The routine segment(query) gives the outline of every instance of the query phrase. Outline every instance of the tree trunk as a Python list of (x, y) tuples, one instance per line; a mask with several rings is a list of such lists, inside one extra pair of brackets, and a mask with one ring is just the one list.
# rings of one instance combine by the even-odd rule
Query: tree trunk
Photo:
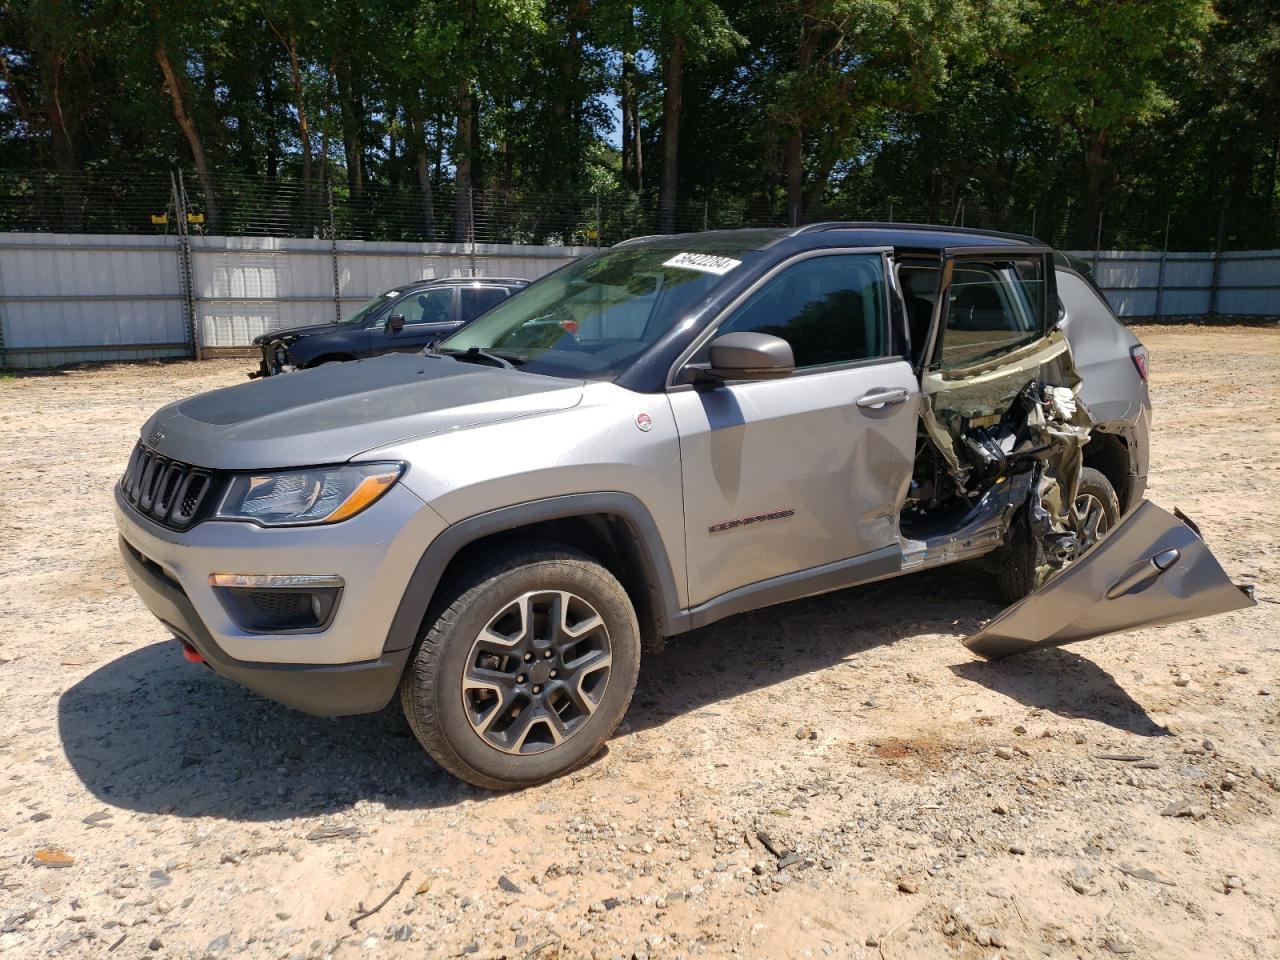
[[(402, 156), (397, 154), (396, 119), (399, 113), (399, 108), (393, 101), (388, 100), (385, 105), (384, 115), (386, 122), (387, 163), (385, 167), (388, 184), (393, 187), (399, 187), (402, 181), (399, 165)], [(409, 152), (406, 138), (403, 158), (407, 158)]]
[(337, 75), (338, 88), (341, 107), (341, 123), (348, 185), (352, 199), (357, 200), (362, 199), (364, 191), (363, 148), (361, 136), (361, 112), (358, 105), (359, 95), (354, 91), (350, 65), (344, 61), (338, 64)]
[[(318, 214), (314, 201), (312, 148), (306, 108), (304, 90), (296, 35), (292, 32), (285, 34), (268, 21), (270, 27), (286, 50), (289, 59), (291, 83), (298, 120), (298, 130), (302, 161), (303, 206), (304, 214), (308, 221), (316, 221)], [(314, 222), (309, 224), (314, 234)]]
[(470, 179), (473, 190), (483, 189), (484, 183), (484, 172), (483, 165), (484, 155), (480, 114), (481, 98), (473, 94), (470, 98), (471, 110), (470, 137)]
[(272, 24), (271, 28), (285, 48), (289, 58), (291, 81), (298, 118), (299, 137), (302, 159), (302, 173), (304, 194), (309, 196), (313, 180), (312, 159), (312, 148), (306, 108), (302, 76), (296, 36), (292, 33), (285, 35)]
[(211, 233), (218, 227), (218, 209), (212, 180), (203, 145), (194, 121), (186, 108), (179, 80), (176, 76), (163, 41), (157, 40), (155, 53), (172, 101), (175, 118), (188, 142), (204, 196), (207, 228)]
[(643, 190), (643, 173), (642, 140), (638, 111), (638, 100), (636, 88), (635, 54), (627, 51), (623, 55), (620, 100), (622, 115), (622, 165), (624, 181), (639, 193)]
[(806, 222), (816, 222), (823, 219), (823, 204), (825, 193), (829, 183), (831, 173), (837, 160), (837, 152), (831, 150), (819, 160), (808, 190), (804, 210)]
[(1107, 164), (1107, 131), (1092, 131), (1087, 138), (1088, 147), (1085, 160), (1086, 168), (1086, 206), (1085, 237), (1092, 246), (1097, 243), (1100, 218), (1103, 207), (1103, 193)]
[(797, 125), (790, 132), (785, 145), (784, 166), (787, 200), (787, 212), (788, 222), (793, 226), (799, 225), (803, 210), (803, 136), (801, 128)]
[(416, 172), (422, 199), (422, 212), (424, 237), (428, 240), (435, 239), (435, 213), (426, 123), (420, 105), (416, 105), (408, 109), (407, 114), (415, 141), (416, 161)]
[(261, 78), (262, 86), (263, 113), (266, 128), (265, 147), (265, 168), (267, 177), (274, 181), (278, 178), (280, 152), (278, 131), (275, 122), (275, 83), (271, 71), (267, 69)]
[(456, 240), (468, 240), (471, 235), (472, 150), (473, 146), (472, 117), (472, 93), (469, 79), (458, 82), (456, 93), (456, 133), (454, 153), (455, 175), (455, 222), (454, 235)]
[(63, 59), (53, 56), (46, 66), (48, 73), (45, 84), (46, 112), (50, 126), (54, 164), (58, 172), (64, 177), (61, 188), (63, 230), (76, 231), (82, 227), (82, 188), (74, 145), (62, 107), (62, 93)]
[[(784, 172), (787, 197), (788, 219), (792, 226), (799, 225), (804, 209), (804, 186), (803, 153), (805, 126), (802, 108), (792, 103), (793, 116), (790, 120), (790, 130), (785, 147)], [(811, 69), (819, 38), (820, 29), (816, 19), (816, 3), (812, 0), (805, 0), (802, 24), (803, 35), (797, 55), (796, 70), (802, 85)]]
[(663, 76), (664, 86), (662, 143), (663, 157), (659, 201), (659, 232), (672, 233), (675, 229), (675, 208), (678, 185), (678, 165), (679, 131), (682, 102), (683, 70), (687, 46), (685, 38), (681, 36), (672, 41), (663, 65)]
[(331, 131), (333, 112), (333, 103), (334, 65), (331, 61), (326, 70), (324, 88), (325, 93), (321, 108), (319, 123), (321, 132), (320, 139), (320, 149), (317, 157), (320, 169), (320, 180), (324, 183), (328, 183), (329, 177)]

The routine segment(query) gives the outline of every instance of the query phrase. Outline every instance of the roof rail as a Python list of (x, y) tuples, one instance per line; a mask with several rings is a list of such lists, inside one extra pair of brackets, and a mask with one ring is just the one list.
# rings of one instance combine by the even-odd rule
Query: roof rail
[(950, 225), (867, 221), (826, 221), (802, 225), (792, 230), (791, 236), (812, 232), (819, 232), (840, 229), (889, 229), (909, 231), (943, 231), (978, 236), (993, 236), (1022, 241), (1028, 243), (1040, 243), (1036, 238), (1026, 235), (1008, 232)]
[(673, 236), (670, 234), (651, 234), (632, 237), (627, 238), (612, 245), (614, 247), (621, 246), (643, 240), (658, 238), (666, 236)]

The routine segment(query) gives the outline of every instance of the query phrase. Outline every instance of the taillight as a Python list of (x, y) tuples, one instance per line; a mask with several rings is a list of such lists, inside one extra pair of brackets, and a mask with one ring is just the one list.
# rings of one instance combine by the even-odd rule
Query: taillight
[(1141, 345), (1135, 345), (1130, 352), (1133, 363), (1142, 381), (1148, 381), (1149, 375), (1149, 355), (1147, 349)]

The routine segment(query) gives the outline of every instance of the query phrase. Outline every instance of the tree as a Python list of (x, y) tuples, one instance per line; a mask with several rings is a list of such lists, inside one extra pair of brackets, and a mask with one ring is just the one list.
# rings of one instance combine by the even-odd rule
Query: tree
[(1085, 2), (1059, 3), (1042, 0), (1027, 0), (1019, 34), (1010, 46), (1014, 77), (1034, 114), (1051, 123), (1063, 125), (1080, 137), (1085, 171), (1085, 221), (1091, 227), (1098, 222), (1113, 143), (1137, 127), (1146, 125), (1175, 105), (1169, 94), (1168, 61), (1194, 52), (1215, 18), (1211, 0), (1130, 0), (1124, 3)]
[[(180, 29), (164, 29), (164, 25), (183, 26), (161, 18), (157, 7), (151, 7), (149, 11), (153, 25), (150, 31), (152, 48), (162, 76), (165, 89), (171, 100), (174, 117), (188, 144), (201, 186), (204, 199), (206, 221), (211, 231), (219, 227), (218, 204), (210, 166), (195, 118), (188, 108), (185, 70), (176, 70), (170, 55), (170, 44), (176, 42), (177, 48), (185, 54)], [(185, 57), (181, 63), (185, 66)]]

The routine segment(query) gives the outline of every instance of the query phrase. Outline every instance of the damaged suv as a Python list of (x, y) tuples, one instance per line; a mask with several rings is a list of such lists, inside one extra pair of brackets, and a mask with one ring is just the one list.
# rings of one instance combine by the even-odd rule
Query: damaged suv
[(626, 242), (550, 274), (420, 356), (385, 356), (214, 391), (164, 407), (148, 421), (115, 495), (122, 553), (131, 580), (148, 606), (181, 641), (186, 657), (278, 701), (321, 716), (381, 710), (396, 693), (420, 742), (446, 770), (483, 787), (508, 788), (540, 782), (581, 765), (598, 751), (627, 711), (643, 648), (738, 612), (960, 561), (980, 561), (1012, 606), (964, 643), (986, 657), (1247, 607), (1253, 598), (1228, 580), (1191, 523), (1144, 501), (1150, 416), (1146, 351), (1116, 320), (1083, 271), (1031, 238), (952, 228), (839, 223), (648, 238)]

